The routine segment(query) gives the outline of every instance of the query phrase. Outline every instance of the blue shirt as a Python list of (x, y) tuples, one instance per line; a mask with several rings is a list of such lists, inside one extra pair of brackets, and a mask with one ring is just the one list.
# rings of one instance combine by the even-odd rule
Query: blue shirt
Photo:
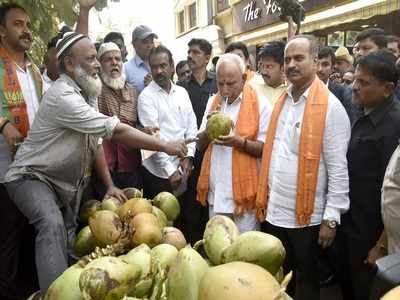
[(136, 89), (139, 95), (144, 88), (144, 78), (149, 72), (150, 74), (150, 69), (148, 65), (137, 55), (135, 55), (131, 60), (124, 64), (124, 66), (126, 77), (127, 82), (129, 83), (136, 88)]

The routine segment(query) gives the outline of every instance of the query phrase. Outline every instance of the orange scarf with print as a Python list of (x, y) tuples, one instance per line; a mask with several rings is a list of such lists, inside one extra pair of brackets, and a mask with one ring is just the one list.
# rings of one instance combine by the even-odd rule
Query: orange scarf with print
[[(2, 116), (6, 118), (16, 127), (23, 137), (26, 137), (29, 129), (29, 122), (27, 108), (19, 82), (17, 73), (15, 63), (5, 49), (5, 48), (0, 45), (0, 99), (2, 107)], [(42, 94), (42, 82), (39, 70), (33, 63), (26, 67), (31, 70), (32, 78), (33, 76), (36, 91), (39, 102)]]
[[(316, 77), (312, 84), (306, 101), (301, 131), (299, 146), (297, 183), (296, 208), (296, 215), (297, 223), (301, 226), (305, 226), (309, 224), (314, 210), (315, 195), (318, 178), (318, 173), (324, 133), (329, 93), (328, 89), (325, 84)], [(256, 203), (257, 211), (257, 217), (259, 221), (265, 221), (269, 197), (269, 174), (272, 150), (280, 114), (286, 100), (287, 93), (284, 93), (275, 104), (267, 132), (266, 139), (264, 144), (261, 169)]]
[[(233, 147), (232, 152), (232, 180), (233, 198), (236, 206), (234, 213), (238, 215), (250, 210), (254, 210), (258, 183), (258, 171), (256, 158)], [(259, 126), (259, 101), (255, 90), (249, 85), (245, 84), (243, 91), (238, 118), (235, 128), (236, 134), (251, 141), (257, 141)], [(197, 200), (206, 206), (209, 188), (209, 182), (211, 161), (211, 157), (213, 145), (210, 143), (203, 158), (201, 170), (197, 185)], [(221, 98), (218, 93), (214, 98), (210, 111), (215, 111), (221, 102)]]

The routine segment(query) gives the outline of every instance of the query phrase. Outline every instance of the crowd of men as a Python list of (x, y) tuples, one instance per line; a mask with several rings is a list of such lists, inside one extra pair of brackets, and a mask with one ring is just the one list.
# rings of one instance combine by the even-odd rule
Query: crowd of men
[[(239, 42), (228, 45), (224, 54), (212, 58), (212, 45), (205, 39), (193, 39), (188, 43), (187, 60), (175, 63), (171, 51), (155, 40), (162, 39), (145, 24), (134, 28), (131, 41), (136, 53), (128, 62), (124, 38), (120, 32), (111, 32), (96, 46), (88, 37), (88, 13), (96, 1), (82, 1), (76, 31), (66, 31), (50, 40), (44, 61), (45, 69), (42, 74), (28, 56), (32, 41), (31, 20), (22, 6), (4, 3), (0, 7), (0, 162), (0, 299), (24, 299), (38, 289), (30, 299), (40, 299), (54, 280), (76, 259), (72, 249), (78, 224), (78, 210), (89, 195), (98, 199), (113, 196), (125, 202), (125, 196), (121, 189), (133, 186), (144, 190), (145, 197), (151, 198), (163, 190), (175, 193), (181, 204), (182, 212), (175, 224), (192, 244), (201, 238), (208, 219), (217, 213), (232, 218), (241, 232), (258, 230), (278, 236), (286, 250), (284, 273), (294, 270), (294, 275), (287, 292), (297, 300), (320, 300), (320, 287), (335, 279), (342, 289), (343, 299), (366, 300), (375, 274), (375, 263), (378, 258), (400, 251), (400, 176), (400, 101), (399, 75), (400, 39), (376, 28), (368, 29), (358, 34), (352, 53), (345, 47), (333, 48), (319, 46), (311, 35), (291, 35), (287, 41), (271, 41), (261, 48), (253, 65), (246, 45)], [(233, 120), (231, 133), (211, 141), (205, 130), (208, 118), (217, 112), (222, 112)], [(208, 68), (212, 60), (214, 73)]]

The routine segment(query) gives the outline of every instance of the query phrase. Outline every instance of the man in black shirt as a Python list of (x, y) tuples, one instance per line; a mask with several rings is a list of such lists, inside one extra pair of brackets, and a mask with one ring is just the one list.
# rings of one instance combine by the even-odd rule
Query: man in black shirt
[[(200, 127), (209, 97), (217, 92), (216, 81), (215, 74), (208, 72), (206, 68), (211, 56), (212, 48), (211, 44), (207, 41), (203, 39), (192, 39), (188, 44), (189, 47), (187, 60), (192, 72), (190, 80), (181, 84), (188, 92), (197, 120), (198, 127)], [(203, 156), (204, 152), (196, 151), (194, 159), (194, 169), (191, 177), (189, 178), (187, 191), (183, 198), (185, 199), (185, 203), (182, 203), (181, 222), (182, 230), (189, 243), (193, 243), (201, 239), (208, 217), (208, 208), (202, 207), (200, 203), (196, 200), (196, 188), (201, 166)]]
[(343, 237), (346, 260), (345, 275), (340, 277), (345, 282), (351, 282), (350, 286), (345, 287), (344, 292), (345, 299), (362, 300), (368, 299), (369, 290), (374, 276), (373, 268), (365, 263), (369, 250), (375, 246), (383, 230), (381, 215), (381, 188), (386, 167), (393, 152), (399, 143), (400, 133), (400, 104), (393, 93), (397, 83), (398, 77), (395, 67), (395, 58), (388, 50), (380, 50), (360, 58), (355, 73), (355, 80), (353, 84), (353, 101), (358, 103), (362, 106), (363, 114), (353, 125), (351, 138), (347, 155), (348, 161), (350, 196), (350, 210), (343, 216), (341, 229)]

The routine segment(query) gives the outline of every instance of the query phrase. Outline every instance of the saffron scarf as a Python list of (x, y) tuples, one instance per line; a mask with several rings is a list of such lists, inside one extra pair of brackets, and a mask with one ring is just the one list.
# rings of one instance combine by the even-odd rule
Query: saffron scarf
[[(314, 209), (315, 195), (318, 178), (318, 172), (322, 147), (328, 103), (329, 93), (328, 89), (325, 84), (316, 77), (311, 85), (305, 106), (301, 131), (299, 147), (297, 183), (296, 208), (296, 221), (301, 226), (309, 225)], [(261, 169), (260, 173), (256, 204), (257, 208), (257, 217), (259, 221), (264, 221), (266, 217), (269, 197), (269, 172), (273, 145), (280, 114), (286, 100), (287, 93), (285, 92), (279, 99), (274, 107), (267, 132), (266, 139), (264, 144)]]
[[(232, 148), (232, 181), (233, 197), (235, 204), (235, 214), (240, 215), (247, 211), (255, 209), (255, 204), (258, 181), (258, 171), (256, 158), (238, 149)], [(255, 90), (249, 85), (245, 84), (243, 91), (238, 118), (235, 128), (237, 134), (249, 140), (256, 141), (257, 139), (259, 127), (259, 101)], [(197, 186), (197, 199), (202, 205), (206, 205), (209, 188), (209, 182), (211, 161), (211, 157), (213, 145), (210, 143), (205, 153), (202, 163), (201, 170)], [(214, 98), (210, 111), (214, 111), (221, 102), (220, 94), (217, 94)]]
[[(6, 48), (0, 46), (0, 99), (2, 107), (2, 116), (8, 119), (18, 130), (25, 138), (29, 129), (29, 122), (27, 108), (19, 82), (15, 63), (5, 49)], [(38, 99), (40, 101), (42, 93), (42, 79), (38, 68), (32, 63), (26, 66), (31, 72), (33, 78)]]

